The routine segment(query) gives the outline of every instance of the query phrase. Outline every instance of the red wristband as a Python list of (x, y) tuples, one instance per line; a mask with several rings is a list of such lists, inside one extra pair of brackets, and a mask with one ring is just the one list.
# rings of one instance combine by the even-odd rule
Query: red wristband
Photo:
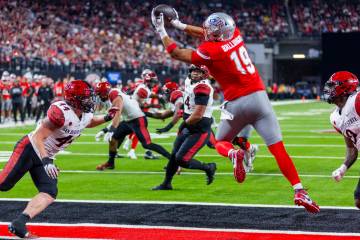
[(177, 44), (175, 43), (173, 43), (169, 45), (166, 49), (166, 51), (170, 54), (177, 48)]

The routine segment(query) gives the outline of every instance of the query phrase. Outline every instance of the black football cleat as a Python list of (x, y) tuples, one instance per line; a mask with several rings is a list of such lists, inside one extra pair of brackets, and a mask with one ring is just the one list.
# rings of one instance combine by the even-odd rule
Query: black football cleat
[(152, 151), (146, 151), (144, 157), (144, 159), (152, 160), (159, 159), (159, 157), (153, 154)]
[(171, 190), (173, 189), (171, 185), (171, 184), (166, 185), (162, 184), (161, 184), (157, 186), (152, 188), (152, 190), (156, 191), (159, 190)]
[(19, 222), (16, 220), (9, 224), (8, 228), (9, 232), (17, 236), (17, 237), (29, 239), (34, 239), (39, 237), (35, 235), (34, 235), (27, 230), (26, 225)]
[(207, 180), (206, 178), (207, 182), (206, 180), (207, 185), (210, 185), (214, 180), (215, 173), (217, 169), (216, 164), (217, 163), (209, 163), (208, 166), (209, 167), (207, 171), (206, 169)]

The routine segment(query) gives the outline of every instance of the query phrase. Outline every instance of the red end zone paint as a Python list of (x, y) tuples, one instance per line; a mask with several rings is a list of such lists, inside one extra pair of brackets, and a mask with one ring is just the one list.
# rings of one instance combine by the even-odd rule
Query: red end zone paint
[[(31, 225), (28, 230), (42, 238), (50, 237), (55, 238), (73, 238), (108, 239), (131, 240), (190, 240), (188, 239), (197, 240), (276, 240), (355, 240), (360, 240), (360, 236), (348, 236), (299, 234), (273, 233), (243, 232), (217, 231), (195, 230), (160, 229), (156, 228), (137, 228), (115, 227), (85, 226), (49, 226)], [(1, 223), (0, 228), (0, 236), (13, 236), (7, 232), (7, 226)]]

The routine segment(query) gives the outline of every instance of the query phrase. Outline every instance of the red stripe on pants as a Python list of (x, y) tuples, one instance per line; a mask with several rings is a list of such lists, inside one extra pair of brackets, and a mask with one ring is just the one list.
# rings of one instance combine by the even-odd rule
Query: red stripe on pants
[(2, 184), (8, 176), (13, 169), (14, 167), (17, 163), (26, 146), (30, 141), (28, 136), (26, 136), (18, 143), (11, 156), (9, 160), (5, 166), (3, 170), (0, 174), (0, 184)]
[(145, 141), (148, 145), (149, 144), (151, 143), (151, 139), (148, 131), (145, 124), (145, 119), (144, 117), (140, 117), (139, 120), (140, 126), (140, 130), (145, 139)]
[(190, 160), (200, 148), (204, 143), (207, 138), (208, 134), (206, 131), (205, 133), (201, 134), (200, 138), (199, 139), (189, 150), (185, 155), (183, 158), (186, 161)]

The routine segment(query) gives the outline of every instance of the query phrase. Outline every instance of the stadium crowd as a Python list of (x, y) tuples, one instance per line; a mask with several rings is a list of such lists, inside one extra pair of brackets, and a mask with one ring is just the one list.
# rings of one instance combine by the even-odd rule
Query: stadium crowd
[[(56, 65), (82, 64), (86, 66), (101, 65), (123, 69), (128, 67), (138, 68), (142, 65), (160, 64), (165, 67), (178, 68), (182, 65), (177, 61), (171, 61), (164, 55), (162, 46), (155, 37), (150, 21), (149, 11), (153, 4), (148, 1), (132, 1), (0, 1), (0, 61), (9, 62), (11, 58), (38, 59)], [(228, 5), (220, 2), (198, 2), (190, 0), (171, 1), (171, 5), (177, 9), (183, 21), (200, 25), (208, 14), (221, 9), (234, 17), (244, 36), (247, 41), (273, 42), (277, 39), (289, 36), (289, 26), (284, 1), (280, 0), (264, 1), (229, 1)], [(358, 31), (360, 22), (359, 17), (360, 4), (355, 1), (331, 1), (313, 0), (309, 1), (290, 1), (292, 17), (301, 36), (318, 36), (321, 32)], [(173, 29), (170, 33), (184, 45), (197, 46), (193, 39), (181, 34)]]

